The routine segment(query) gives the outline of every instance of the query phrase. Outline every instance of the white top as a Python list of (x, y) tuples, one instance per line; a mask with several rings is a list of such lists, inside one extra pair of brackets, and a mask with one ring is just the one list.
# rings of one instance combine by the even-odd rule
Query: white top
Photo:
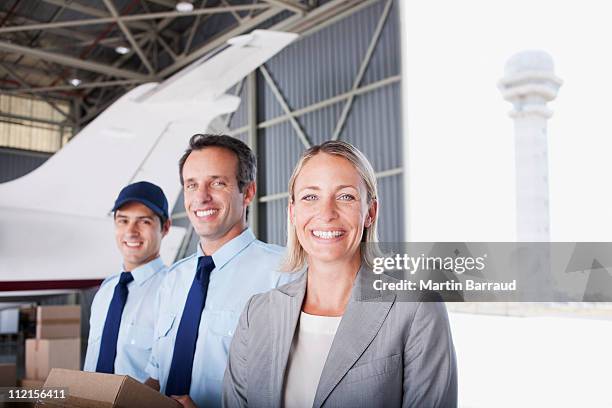
[(298, 329), (294, 337), (287, 367), (284, 395), (284, 406), (288, 408), (307, 407), (312, 407), (319, 381), (322, 372), (335, 335), (342, 317), (316, 316), (301, 312)]

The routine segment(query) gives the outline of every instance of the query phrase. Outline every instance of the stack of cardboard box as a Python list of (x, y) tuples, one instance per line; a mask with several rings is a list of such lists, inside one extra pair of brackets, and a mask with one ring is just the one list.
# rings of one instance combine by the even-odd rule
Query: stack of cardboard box
[(16, 386), (16, 363), (0, 363), (0, 387), (12, 387)]
[(37, 311), (36, 338), (26, 340), (25, 359), (25, 378), (22, 382), (22, 386), (42, 386), (52, 368), (62, 368), (76, 370), (80, 370), (81, 348), (81, 311), (80, 306), (38, 306)]

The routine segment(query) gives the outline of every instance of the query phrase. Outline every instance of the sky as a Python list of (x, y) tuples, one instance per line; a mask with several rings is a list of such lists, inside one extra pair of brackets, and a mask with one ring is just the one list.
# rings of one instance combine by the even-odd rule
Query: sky
[[(504, 73), (505, 62), (515, 53), (525, 50), (543, 50), (550, 54), (555, 64), (555, 74), (564, 81), (556, 99), (547, 105), (554, 113), (548, 123), (551, 236), (552, 241), (612, 241), (612, 185), (611, 180), (612, 124), (609, 99), (612, 95), (612, 50), (609, 45), (612, 29), (609, 19), (611, 5), (604, 1), (586, 0), (579, 2), (540, 0), (489, 1), (485, 0), (401, 1), (403, 46), (403, 97), (407, 192), (407, 238), (413, 241), (510, 241), (516, 240), (514, 139), (512, 119), (507, 115), (512, 107), (503, 98), (497, 86)], [(459, 364), (461, 407), (507, 406), (609, 406), (610, 402), (602, 378), (606, 378), (601, 356), (606, 355), (607, 343), (595, 339), (609, 339), (610, 322), (587, 319), (517, 318), (452, 314), (451, 320)]]
[(612, 186), (610, 182), (610, 156), (612, 152), (612, 123), (608, 100), (612, 94), (612, 51), (609, 46), (612, 30), (608, 20), (610, 5), (604, 1), (565, 2), (541, 0), (488, 1), (484, 0), (434, 1), (402, 1), (404, 100), (404, 129), (408, 152), (408, 237), (415, 241), (515, 241), (515, 195), (513, 123), (508, 114), (512, 105), (505, 101), (497, 87), (508, 58), (522, 50), (543, 50), (551, 55), (555, 64), (555, 74), (564, 81), (556, 100), (547, 104), (554, 114), (548, 123), (551, 233), (552, 241), (612, 241)]

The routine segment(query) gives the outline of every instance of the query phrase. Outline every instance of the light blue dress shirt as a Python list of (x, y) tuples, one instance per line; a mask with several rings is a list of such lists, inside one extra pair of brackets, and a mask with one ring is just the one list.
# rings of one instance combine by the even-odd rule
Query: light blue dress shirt
[[(128, 291), (128, 297), (122, 315), (117, 344), (117, 353), (114, 366), (115, 374), (128, 375), (142, 382), (149, 377), (145, 370), (149, 361), (154, 337), (154, 330), (157, 317), (156, 313), (158, 297), (158, 290), (167, 270), (160, 257), (131, 271), (134, 280), (127, 285)], [(101, 339), (108, 310), (116, 285), (119, 281), (120, 273), (105, 279), (96, 294), (91, 307), (90, 328), (84, 370), (95, 372), (100, 349)]]
[[(248, 300), (254, 294), (264, 292), (289, 282), (295, 278), (295, 274), (277, 272), (284, 252), (283, 247), (264, 243), (256, 239), (251, 230), (247, 228), (243, 233), (225, 244), (212, 255), (216, 267), (211, 273), (205, 305), (200, 322), (194, 357), (191, 386), (189, 395), (199, 407), (220, 407), (223, 378), (227, 362), (230, 344), (240, 315)], [(198, 258), (204, 255), (199, 245), (197, 253), (174, 264), (170, 269), (159, 291), (159, 304), (160, 308), (152, 354), (147, 370), (151, 377), (159, 381), (162, 393), (164, 393), (170, 368), (178, 328), (189, 291), (196, 272)]]

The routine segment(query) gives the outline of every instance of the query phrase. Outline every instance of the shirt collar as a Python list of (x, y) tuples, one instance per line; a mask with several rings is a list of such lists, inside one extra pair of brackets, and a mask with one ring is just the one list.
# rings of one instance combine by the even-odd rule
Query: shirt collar
[[(212, 254), (212, 257), (215, 265), (215, 269), (220, 269), (249, 245), (257, 239), (254, 234), (248, 227), (239, 235), (226, 243), (220, 248)], [(202, 251), (200, 243), (197, 246), (197, 257), (206, 255)]]
[(158, 257), (153, 260), (130, 271), (133, 277), (134, 277), (134, 281), (140, 285), (142, 284), (160, 270), (165, 267), (161, 257)]

